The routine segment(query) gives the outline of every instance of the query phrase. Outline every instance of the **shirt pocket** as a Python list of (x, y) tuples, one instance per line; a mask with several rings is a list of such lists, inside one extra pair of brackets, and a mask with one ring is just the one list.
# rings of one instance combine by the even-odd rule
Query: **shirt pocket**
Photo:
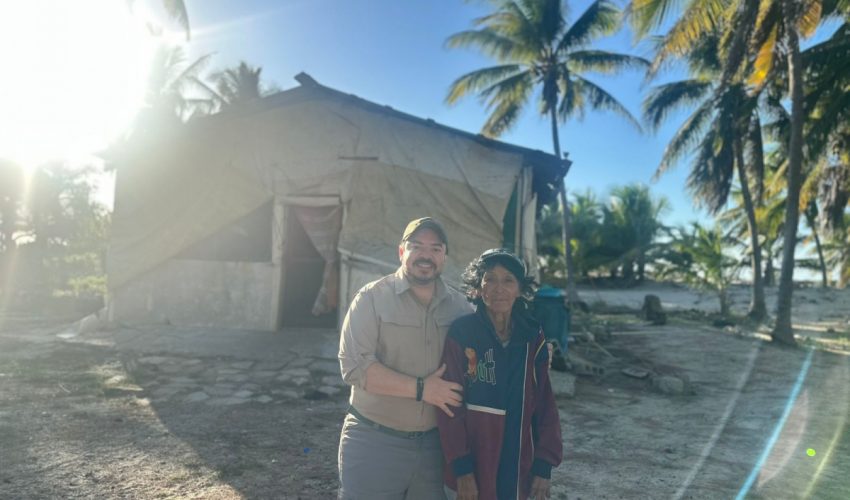
[(417, 361), (425, 342), (423, 325), (420, 318), (394, 311), (389, 311), (381, 315), (380, 322), (380, 331), (377, 356), (383, 364), (395, 370), (403, 373), (412, 374), (416, 371)]
[(451, 325), (457, 317), (456, 315), (446, 314), (445, 313), (441, 314), (437, 313), (439, 314), (435, 314), (435, 320), (441, 339), (444, 339)]

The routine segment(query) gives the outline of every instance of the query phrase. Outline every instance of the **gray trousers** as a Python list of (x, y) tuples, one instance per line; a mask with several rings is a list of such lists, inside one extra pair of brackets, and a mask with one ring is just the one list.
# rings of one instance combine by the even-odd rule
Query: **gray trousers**
[(340, 487), (338, 495), (339, 500), (445, 500), (443, 484), (443, 459), (438, 432), (432, 432), (420, 438), (410, 439), (390, 435), (357, 421), (352, 415), (347, 415), (341, 433), (338, 460)]

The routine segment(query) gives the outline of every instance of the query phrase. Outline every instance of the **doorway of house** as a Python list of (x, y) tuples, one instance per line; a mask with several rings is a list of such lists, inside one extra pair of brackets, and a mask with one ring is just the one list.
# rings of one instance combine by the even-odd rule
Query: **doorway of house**
[(317, 316), (312, 314), (313, 304), (322, 285), (325, 261), (314, 246), (300, 221), (294, 215), (286, 217), (283, 259), (284, 272), (279, 323), (282, 327), (313, 327), (332, 328), (337, 325), (337, 309)]

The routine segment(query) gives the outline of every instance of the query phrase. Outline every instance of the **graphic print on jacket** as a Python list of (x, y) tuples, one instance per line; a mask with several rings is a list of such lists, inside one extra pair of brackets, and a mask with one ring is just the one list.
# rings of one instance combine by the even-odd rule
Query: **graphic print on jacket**
[(551, 467), (560, 463), (562, 451), (559, 420), (548, 377), (548, 352), (545, 347), (545, 341), (536, 323), (518, 318), (514, 320), (513, 336), (506, 346), (498, 338), (486, 313), (481, 311), (457, 319), (448, 333), (443, 359), (447, 367), (444, 378), (464, 385), (464, 406), (455, 411), (454, 419), (438, 413), (443, 448), (446, 459), (446, 484), (456, 490), (456, 477), (475, 472), (480, 498), (484, 500), (525, 498), (529, 492), (532, 472), (548, 479)]
[(473, 383), (477, 381), (489, 383), (493, 385), (496, 385), (495, 370), (495, 363), (494, 359), (493, 348), (488, 349), (485, 353), (484, 360), (478, 362), (478, 357), (474, 348), (465, 348), (464, 352), (468, 360), (468, 369), (467, 373), (469, 383)]

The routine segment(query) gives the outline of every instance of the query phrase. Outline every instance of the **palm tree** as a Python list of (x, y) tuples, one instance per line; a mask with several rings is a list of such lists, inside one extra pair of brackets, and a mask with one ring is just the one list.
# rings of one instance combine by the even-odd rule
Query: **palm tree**
[[(777, 251), (776, 247), (780, 247), (784, 212), (784, 182), (777, 183), (773, 181), (780, 176), (774, 171), (768, 170), (764, 179), (761, 196), (755, 209), (756, 226), (758, 230), (757, 236), (763, 264), (762, 275), (762, 284), (766, 287), (775, 285), (775, 269), (774, 262)], [(741, 239), (752, 239), (746, 210), (740, 188), (733, 188), (730, 196), (731, 206), (719, 215), (718, 222), (729, 227), (732, 234)], [(752, 260), (752, 245), (750, 244), (747, 251), (748, 258)]]
[(663, 278), (671, 278), (699, 289), (710, 290), (717, 294), (720, 304), (720, 314), (727, 317), (730, 311), (728, 296), (728, 289), (737, 276), (741, 268), (741, 263), (729, 255), (727, 249), (738, 242), (726, 232), (722, 231), (719, 225), (709, 229), (693, 222), (689, 230), (683, 227), (678, 228), (673, 232), (673, 239), (664, 258), (658, 262), (658, 275)]
[(211, 100), (198, 97), (192, 97), (192, 93), (198, 94), (204, 91), (205, 87), (199, 75), (210, 59), (210, 54), (200, 57), (191, 63), (187, 63), (183, 49), (178, 46), (161, 46), (156, 49), (151, 67), (143, 107), (136, 119), (132, 133), (143, 131), (158, 132), (177, 126), (196, 115), (209, 113), (214, 105)]
[[(837, 270), (838, 275), (837, 288), (845, 288), (850, 282), (850, 231), (844, 230), (834, 232), (824, 244), (824, 252), (828, 267), (833, 270)], [(844, 221), (845, 227), (850, 227), (850, 215), (844, 215)]]
[(750, 46), (757, 49), (756, 69), (749, 81), (761, 86), (772, 79), (784, 80), (787, 86), (787, 95), (790, 100), (790, 108), (788, 138), (787, 196), (785, 210), (783, 256), (777, 301), (777, 315), (775, 327), (771, 333), (773, 340), (784, 344), (795, 345), (791, 320), (794, 261), (800, 210), (800, 200), (804, 177), (803, 173), (804, 151), (803, 135), (807, 113), (804, 107), (804, 68), (799, 39), (813, 35), (825, 17), (841, 12), (847, 13), (850, 6), (846, 0), (807, 0), (803, 2), (792, 0), (762, 0), (758, 17), (754, 25)]
[[(723, 67), (719, 59), (721, 42), (717, 29), (695, 42), (687, 56), (692, 78), (656, 86), (644, 102), (644, 114), (651, 127), (657, 129), (674, 108), (686, 106), (696, 106), (695, 110), (679, 129), (666, 149), (655, 175), (660, 176), (686, 154), (695, 153), (688, 185), (698, 201), (715, 214), (726, 205), (734, 177), (737, 173), (748, 231), (753, 281), (752, 295), (749, 316), (760, 321), (766, 316), (766, 307), (756, 213), (756, 203), (750, 189), (750, 177), (753, 173), (759, 199), (763, 190), (764, 166), (760, 119), (758, 109), (759, 93), (749, 94), (743, 84), (734, 81), (722, 82)], [(745, 150), (750, 150), (750, 162), (745, 161)]]
[(614, 188), (611, 193), (610, 210), (611, 218), (618, 228), (618, 238), (625, 243), (625, 251), (621, 257), (624, 262), (624, 277), (630, 281), (633, 277), (635, 263), (637, 265), (637, 281), (644, 281), (647, 251), (648, 252), (658, 233), (663, 227), (660, 217), (671, 208), (666, 198), (653, 199), (647, 187), (639, 184), (632, 184)]
[(817, 200), (821, 222), (828, 234), (844, 231), (844, 214), (850, 200), (850, 68), (846, 63), (846, 55), (850, 49), (850, 22), (844, 22), (830, 38), (805, 50), (802, 55), (807, 85), (805, 109), (810, 110), (806, 129), (807, 161), (815, 164), (814, 170), (804, 185), (802, 198), (809, 203)]
[(573, 193), (573, 202), (570, 207), (572, 212), (570, 216), (573, 233), (571, 242), (576, 271), (579, 276), (587, 277), (590, 271), (599, 266), (599, 256), (595, 250), (602, 244), (602, 229), (603, 207), (592, 190), (588, 189), (583, 193)]
[[(187, 42), (190, 38), (190, 26), (187, 9), (184, 0), (161, 0), (161, 4), (170, 18), (178, 23), (178, 24), (184, 31)], [(132, 9), (136, 0), (125, 0), (132, 11)]]
[(795, 345), (791, 317), (793, 286), (794, 259), (799, 218), (799, 203), (802, 184), (803, 140), (803, 127), (804, 123), (802, 67), (800, 56), (800, 35), (797, 25), (801, 17), (801, 7), (792, 0), (781, 0), (781, 14), (784, 20), (777, 28), (783, 30), (788, 80), (788, 92), (791, 102), (787, 192), (784, 232), (783, 256), (780, 273), (779, 289), (777, 299), (777, 315), (775, 327), (771, 333), (773, 340), (784, 344)]
[(11, 161), (0, 158), (0, 257), (10, 254), (16, 247), (15, 237), (20, 227), (20, 213), (23, 195), (22, 190), (24, 183), (24, 173), (23, 168)]
[(566, 282), (566, 277), (563, 272), (565, 268), (564, 261), (564, 250), (562, 238), (562, 222), (563, 218), (559, 207), (551, 205), (543, 205), (537, 218), (535, 227), (539, 263), (541, 271), (541, 282), (559, 286)]
[(804, 244), (814, 243), (817, 260), (817, 268), (821, 274), (822, 287), (826, 289), (829, 285), (828, 272), (826, 264), (823, 247), (818, 228), (819, 211), (817, 201), (813, 199), (807, 203), (803, 213), (807, 226), (810, 232), (809, 236), (803, 239)]
[[(706, 2), (691, 0), (685, 4), (683, 13), (664, 38), (653, 68), (658, 68), (667, 56), (684, 56), (697, 41), (720, 25), (726, 26), (723, 39), (727, 48), (718, 95), (723, 95), (728, 84), (733, 83), (742, 72), (751, 74), (748, 83), (758, 88), (776, 79), (784, 71), (791, 108), (789, 119), (787, 198), (784, 231), (783, 257), (777, 306), (777, 322), (771, 334), (775, 341), (787, 344), (795, 344), (791, 327), (791, 299), (793, 291), (794, 254), (799, 213), (799, 202), (802, 179), (804, 108), (800, 37), (812, 35), (819, 25), (822, 17), (840, 11), (847, 13), (848, 0), (739, 0), (735, 2)], [(633, 23), (639, 36), (645, 36), (649, 31), (662, 25), (676, 3), (672, 0), (634, 0), (630, 7)]]
[(831, 37), (805, 50), (801, 55), (807, 87), (804, 108), (808, 111), (806, 135), (806, 155), (808, 161), (815, 162), (826, 159), (828, 166), (850, 165), (850, 114), (850, 67), (847, 63), (847, 55), (850, 50), (850, 19), (838, 27)]
[[(470, 94), (477, 94), (491, 112), (482, 129), (482, 134), (496, 138), (516, 124), (521, 113), (535, 93), (539, 90), (539, 112), (550, 119), (554, 155), (562, 158), (557, 125), (572, 117), (581, 117), (587, 108), (610, 110), (620, 115), (639, 128), (639, 124), (625, 107), (605, 90), (584, 76), (588, 72), (613, 74), (625, 69), (646, 67), (647, 61), (639, 57), (592, 49), (588, 46), (595, 40), (616, 30), (622, 13), (608, 0), (596, 0), (570, 26), (565, 19), (565, 7), (562, 0), (501, 0), (495, 2), (496, 11), (474, 21), (476, 29), (460, 32), (448, 38), (448, 47), (473, 47), (494, 58), (498, 65), (470, 72), (452, 82), (446, 101), (451, 104)], [(565, 183), (561, 183), (559, 197), (563, 217), (562, 238), (566, 254), (568, 300), (578, 300), (575, 284), (575, 273), (571, 248), (571, 224)]]
[(214, 111), (219, 111), (246, 105), (278, 90), (274, 85), (264, 85), (261, 80), (262, 67), (253, 67), (242, 60), (238, 66), (218, 71), (208, 77), (213, 83), (212, 87), (205, 85), (205, 89), (209, 94), (214, 106)]
[(157, 140), (174, 132), (185, 122), (199, 115), (209, 114), (214, 107), (214, 103), (208, 99), (197, 96), (205, 91), (205, 86), (199, 76), (211, 56), (203, 56), (188, 64), (183, 51), (179, 46), (160, 45), (154, 54), (149, 75), (142, 108), (136, 115), (127, 132), (116, 140), (104, 151), (99, 154), (106, 160), (106, 168), (110, 169), (125, 162), (126, 158), (141, 154), (147, 154), (146, 148), (153, 147)]

